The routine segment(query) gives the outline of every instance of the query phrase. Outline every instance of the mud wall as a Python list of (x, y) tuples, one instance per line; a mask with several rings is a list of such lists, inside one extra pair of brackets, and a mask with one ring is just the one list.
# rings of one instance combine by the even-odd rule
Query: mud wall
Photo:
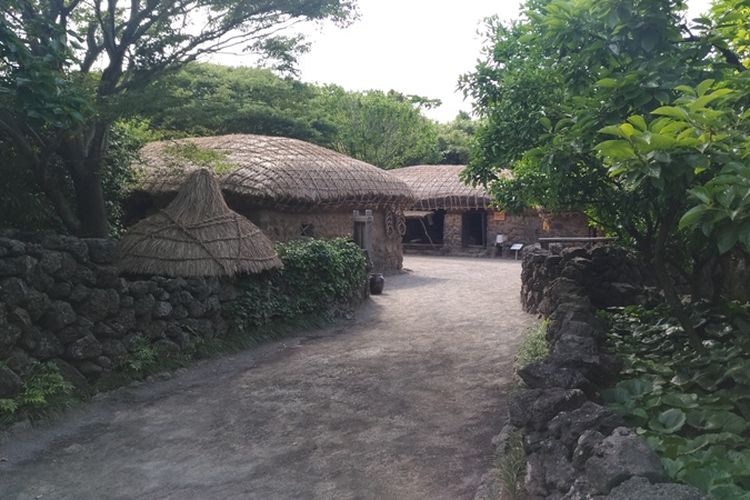
[[(295, 212), (256, 209), (241, 212), (260, 228), (266, 235), (274, 241), (288, 241), (306, 236), (320, 238), (351, 237), (353, 233), (353, 221), (352, 210)], [(373, 267), (376, 272), (386, 272), (401, 269), (403, 261), (403, 255), (401, 237), (397, 232), (388, 236), (386, 229), (385, 216), (384, 211), (377, 211), (372, 214), (374, 218), (373, 231)]]

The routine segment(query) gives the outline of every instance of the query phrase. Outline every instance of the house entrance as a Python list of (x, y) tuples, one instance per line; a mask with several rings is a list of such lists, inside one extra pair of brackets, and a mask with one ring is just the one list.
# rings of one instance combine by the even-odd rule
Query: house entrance
[(440, 209), (433, 211), (409, 211), (405, 212), (406, 222), (406, 233), (403, 238), (403, 243), (409, 245), (419, 245), (442, 246), (443, 242), (445, 210)]
[(486, 241), (487, 213), (483, 210), (472, 210), (463, 214), (462, 219), (462, 244), (464, 247), (479, 246), (486, 247)]

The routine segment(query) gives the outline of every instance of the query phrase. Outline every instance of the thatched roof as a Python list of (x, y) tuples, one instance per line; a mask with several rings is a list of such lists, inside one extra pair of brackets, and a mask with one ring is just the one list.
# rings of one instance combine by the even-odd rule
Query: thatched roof
[(139, 189), (151, 195), (163, 195), (175, 191), (187, 173), (199, 167), (201, 162), (175, 153), (180, 148), (189, 146), (208, 153), (221, 155), (213, 167), (220, 179), (221, 188), (231, 203), (238, 199), (244, 204), (257, 207), (294, 208), (322, 207), (375, 208), (392, 205), (408, 206), (415, 198), (407, 185), (380, 168), (321, 147), (295, 139), (254, 135), (227, 135), (150, 143), (142, 149), (143, 166)]
[(416, 210), (433, 210), (440, 209), (451, 210), (484, 209), (489, 208), (491, 201), (491, 197), (485, 190), (479, 187), (472, 187), (462, 182), (459, 176), (460, 172), (466, 167), (462, 165), (418, 165), (389, 171), (411, 187), (417, 198), (417, 202), (410, 207)]
[(129, 228), (120, 243), (120, 269), (126, 273), (162, 275), (181, 277), (216, 276), (230, 276), (245, 272), (256, 273), (282, 266), (270, 240), (250, 221), (229, 209), (224, 200), (217, 179), (206, 169), (199, 169), (191, 174), (174, 199), (165, 209)]

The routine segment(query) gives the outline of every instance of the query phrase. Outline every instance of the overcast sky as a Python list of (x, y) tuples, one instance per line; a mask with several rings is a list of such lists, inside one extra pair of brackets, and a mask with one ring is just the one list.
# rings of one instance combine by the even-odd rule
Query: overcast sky
[[(456, 89), (459, 75), (471, 70), (480, 54), (483, 38), (476, 33), (482, 26), (482, 19), (495, 14), (505, 20), (519, 17), (519, 0), (358, 0), (360, 19), (349, 27), (342, 29), (328, 24), (310, 34), (311, 51), (302, 57), (300, 67), (302, 81), (323, 83), (335, 83), (349, 90), (394, 89), (404, 93), (442, 99), (442, 106), (427, 113), (436, 120), (449, 121), (461, 110), (470, 111), (470, 105)], [(705, 11), (711, 0), (688, 0), (693, 15)], [(217, 57), (216, 62), (253, 65), (250, 57)]]

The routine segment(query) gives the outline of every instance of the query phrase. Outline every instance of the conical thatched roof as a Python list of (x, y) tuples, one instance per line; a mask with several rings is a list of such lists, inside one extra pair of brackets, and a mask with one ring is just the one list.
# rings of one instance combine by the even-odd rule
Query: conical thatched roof
[(223, 198), (218, 182), (208, 169), (199, 169), (191, 174), (179, 191), (175, 199), (163, 210), (130, 227), (120, 242), (120, 267), (122, 271), (135, 274), (165, 275), (178, 277), (229, 276), (244, 272), (257, 273), (265, 270), (282, 267), (282, 263), (274, 251), (272, 242), (250, 221), (229, 209)]
[(418, 165), (389, 171), (394, 175), (406, 183), (414, 192), (418, 201), (411, 207), (416, 210), (432, 210), (441, 209), (450, 210), (485, 209), (489, 207), (491, 202), (491, 197), (484, 189), (467, 185), (460, 179), (459, 174), (466, 167), (462, 165)]
[[(254, 135), (227, 135), (150, 143), (142, 149), (142, 174), (139, 189), (151, 195), (163, 195), (175, 191), (187, 173), (210, 161), (205, 158), (213, 156), (213, 169), (219, 177), (222, 189), (232, 204), (236, 199), (249, 206), (282, 208), (335, 207), (358, 208), (375, 208), (393, 205), (405, 207), (413, 203), (414, 197), (408, 186), (382, 169), (331, 150), (295, 139)], [(196, 154), (184, 155), (180, 150), (188, 147)]]

